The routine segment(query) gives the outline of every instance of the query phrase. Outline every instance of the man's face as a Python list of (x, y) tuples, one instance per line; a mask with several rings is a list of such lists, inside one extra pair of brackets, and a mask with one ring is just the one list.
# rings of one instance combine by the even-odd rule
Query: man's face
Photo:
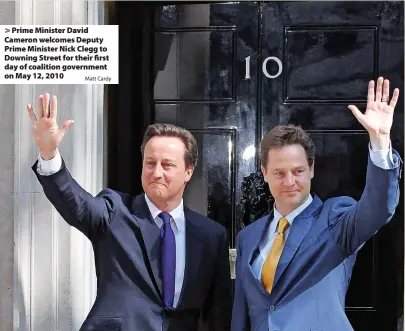
[(301, 145), (290, 145), (279, 148), (274, 148), (269, 150), (266, 168), (261, 167), (265, 180), (269, 185), (271, 193), (275, 200), (277, 210), (285, 216), (286, 215), (304, 203), (310, 192), (311, 180), (314, 176), (314, 164), (310, 168), (308, 163), (307, 156), (304, 149)]
[(185, 146), (181, 139), (176, 137), (171, 137), (155, 136), (148, 141), (144, 149), (142, 175), (142, 182), (143, 190), (154, 203), (162, 203), (172, 201), (177, 199), (181, 200), (186, 184), (190, 179), (194, 169), (191, 167), (186, 168), (184, 159), (185, 153)]

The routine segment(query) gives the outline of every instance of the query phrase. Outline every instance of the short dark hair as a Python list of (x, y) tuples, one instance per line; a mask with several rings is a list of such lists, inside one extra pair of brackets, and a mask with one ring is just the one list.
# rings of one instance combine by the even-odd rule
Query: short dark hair
[(143, 137), (143, 141), (141, 147), (142, 158), (143, 157), (146, 144), (152, 138), (156, 136), (176, 137), (181, 139), (185, 146), (185, 152), (184, 159), (187, 169), (190, 165), (195, 168), (197, 166), (198, 152), (198, 147), (197, 142), (195, 138), (189, 131), (185, 129), (171, 124), (157, 123), (148, 126)]
[(260, 150), (261, 165), (265, 168), (267, 167), (268, 157), (270, 149), (275, 148), (279, 148), (284, 146), (293, 145), (301, 145), (304, 149), (307, 155), (308, 163), (310, 167), (313, 165), (315, 159), (316, 149), (313, 141), (308, 133), (299, 126), (290, 124), (288, 125), (278, 125), (276, 126), (266, 134), (262, 140)]

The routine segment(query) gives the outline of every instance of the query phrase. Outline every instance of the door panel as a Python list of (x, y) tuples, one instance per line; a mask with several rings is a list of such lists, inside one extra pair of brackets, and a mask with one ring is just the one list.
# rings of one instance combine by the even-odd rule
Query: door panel
[[(365, 105), (368, 80), (381, 75), (390, 78), (393, 86), (399, 87), (403, 86), (403, 26), (402, 3), (338, 2), (319, 3), (299, 2), (274, 2), (263, 5), (263, 57), (276, 56), (282, 60), (284, 69), (281, 79), (263, 79), (262, 120), (263, 132), (267, 132), (276, 123), (290, 123), (299, 124), (309, 130), (363, 130), (361, 126), (346, 107), (348, 104)], [(403, 114), (399, 104), (399, 117)]]
[[(284, 58), (285, 68), (284, 75), (289, 78), (284, 81), (284, 99), (290, 103), (332, 102), (336, 101), (345, 102), (345, 97), (350, 97), (351, 102), (364, 100), (364, 90), (367, 86), (367, 76), (376, 72), (375, 50), (377, 45), (377, 28), (373, 26), (312, 26), (285, 26), (284, 30), (285, 38), (285, 47)], [(350, 81), (349, 77), (357, 76), (356, 81)], [(331, 80), (332, 76), (336, 80)], [(306, 78), (304, 82), (302, 77)]]
[[(186, 28), (164, 28), (159, 32), (155, 32), (155, 48), (159, 49), (160, 44), (170, 40), (170, 48), (165, 65), (159, 72), (154, 87), (154, 98), (156, 102), (164, 103), (171, 102), (198, 102), (203, 101), (210, 102), (235, 100), (234, 81), (235, 72), (232, 65), (236, 46), (235, 29), (228, 27), (188, 27)], [(160, 56), (164, 53), (159, 52), (155, 58), (155, 68), (161, 60)], [(209, 86), (204, 85), (209, 81)]]

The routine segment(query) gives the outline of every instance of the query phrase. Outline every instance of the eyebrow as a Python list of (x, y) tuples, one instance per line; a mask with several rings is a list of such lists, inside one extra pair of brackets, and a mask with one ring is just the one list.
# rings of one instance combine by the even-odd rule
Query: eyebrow
[[(175, 160), (169, 159), (163, 159), (162, 162), (170, 162), (175, 163)], [(151, 161), (155, 161), (155, 158), (151, 157), (146, 157), (145, 160)]]
[[(305, 169), (305, 166), (298, 166), (293, 168), (292, 169), (292, 170)], [(273, 169), (273, 171), (283, 171), (286, 169), (275, 168), (277, 169)]]

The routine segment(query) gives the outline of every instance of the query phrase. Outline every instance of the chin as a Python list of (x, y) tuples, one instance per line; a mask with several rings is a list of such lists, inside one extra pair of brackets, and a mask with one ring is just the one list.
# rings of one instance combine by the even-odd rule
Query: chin
[(294, 205), (298, 205), (297, 206), (303, 203), (304, 201), (301, 195), (289, 195), (291, 196), (283, 197), (288, 201), (290, 201), (288, 202)]
[(165, 192), (161, 190), (154, 190), (147, 193), (150, 198), (165, 199), (166, 197), (166, 192)]

